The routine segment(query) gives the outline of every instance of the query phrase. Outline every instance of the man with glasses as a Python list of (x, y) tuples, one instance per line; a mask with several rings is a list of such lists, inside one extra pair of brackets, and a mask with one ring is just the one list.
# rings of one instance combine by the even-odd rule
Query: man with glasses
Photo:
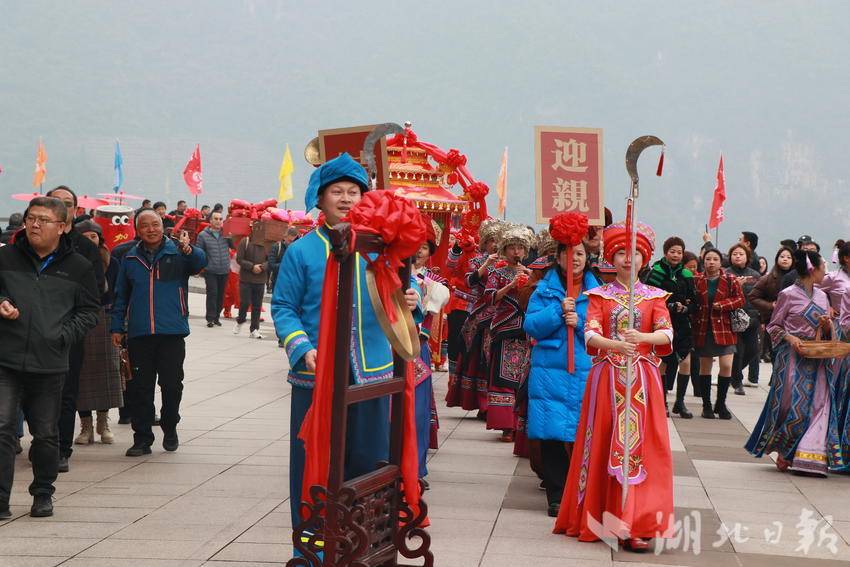
[(93, 264), (74, 251), (66, 233), (67, 209), (57, 198), (37, 197), (31, 201), (24, 215), (25, 231), (17, 235), (14, 243), (0, 248), (0, 342), (3, 346), (0, 350), (0, 520), (11, 517), (9, 501), (14, 472), (17, 411), (19, 406), (23, 409), (33, 439), (29, 454), (34, 477), (29, 489), (34, 501), (29, 515), (36, 517), (52, 516), (53, 485), (58, 473), (58, 422), (63, 381), (69, 367), (69, 348), (81, 342), (86, 333), (97, 324), (99, 297)]
[[(72, 453), (77, 411), (76, 405), (79, 391), (79, 381), (84, 355), (84, 336), (70, 346), (69, 359), (69, 368), (62, 387), (62, 404), (59, 420), (59, 472), (69, 472), (69, 459)], [(77, 196), (69, 187), (61, 185), (47, 192), (47, 196), (56, 198), (65, 205), (67, 216), (64, 220), (64, 233), (72, 250), (82, 255), (92, 264), (97, 282), (98, 296), (102, 295), (105, 290), (105, 278), (103, 265), (97, 245), (78, 232), (72, 230), (75, 219), (74, 214), (77, 209)]]

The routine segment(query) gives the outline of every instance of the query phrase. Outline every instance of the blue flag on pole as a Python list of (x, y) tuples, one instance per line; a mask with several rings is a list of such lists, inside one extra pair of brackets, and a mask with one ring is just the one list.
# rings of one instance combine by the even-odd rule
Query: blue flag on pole
[(124, 178), (123, 175), (123, 159), (120, 148), (119, 142), (116, 139), (114, 159), (114, 183), (113, 192), (118, 193), (123, 183)]

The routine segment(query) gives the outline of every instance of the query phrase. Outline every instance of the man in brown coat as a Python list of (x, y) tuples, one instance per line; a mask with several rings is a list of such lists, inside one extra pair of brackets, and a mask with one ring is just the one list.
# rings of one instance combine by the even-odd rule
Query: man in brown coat
[(250, 338), (262, 339), (263, 335), (259, 332), (259, 327), (262, 304), (268, 273), (267, 251), (262, 241), (254, 242), (252, 235), (242, 239), (238, 245), (236, 259), (240, 267), (239, 280), (240, 304), (238, 317), (232, 333), (239, 334), (246, 320), (247, 310), (250, 304), (251, 309)]

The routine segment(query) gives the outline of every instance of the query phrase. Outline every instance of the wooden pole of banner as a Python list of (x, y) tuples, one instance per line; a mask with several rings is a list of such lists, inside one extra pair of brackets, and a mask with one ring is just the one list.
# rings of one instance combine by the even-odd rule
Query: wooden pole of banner
[(715, 247), (719, 249), (719, 224), (715, 229)]

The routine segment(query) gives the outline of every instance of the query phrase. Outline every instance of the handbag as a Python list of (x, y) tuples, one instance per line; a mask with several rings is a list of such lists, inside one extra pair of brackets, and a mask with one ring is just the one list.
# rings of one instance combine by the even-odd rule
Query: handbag
[(132, 366), (130, 362), (128, 347), (121, 346), (119, 350), (120, 366), (119, 368), (122, 385), (122, 390), (126, 390), (127, 383), (133, 379), (132, 370)]
[(742, 307), (734, 310), (730, 314), (732, 332), (739, 333), (746, 331), (749, 327), (750, 321), (750, 317)]
[[(747, 330), (750, 323), (750, 317), (746, 311), (742, 308), (738, 308), (730, 312), (730, 316), (731, 330), (735, 333), (741, 333)], [(732, 282), (734, 281), (732, 277), (728, 275), (730, 287), (734, 285)]]

